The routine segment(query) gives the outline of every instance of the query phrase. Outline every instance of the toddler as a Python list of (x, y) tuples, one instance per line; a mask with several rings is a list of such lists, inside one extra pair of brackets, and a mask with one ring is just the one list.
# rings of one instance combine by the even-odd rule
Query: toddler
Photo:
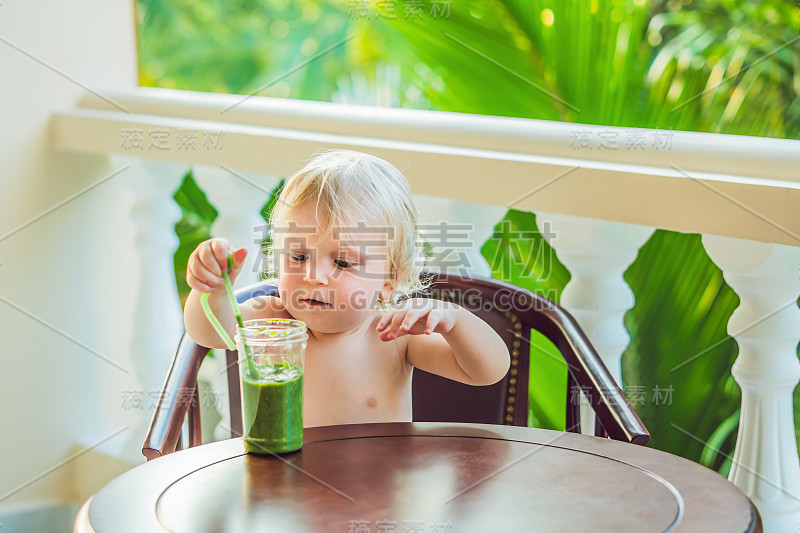
[[(412, 421), (411, 380), (413, 367), (470, 385), (489, 385), (498, 382), (508, 371), (510, 359), (506, 345), (491, 327), (467, 310), (455, 304), (427, 298), (408, 297), (426, 287), (420, 275), (423, 258), (417, 234), (417, 216), (407, 180), (392, 164), (373, 156), (345, 149), (320, 152), (302, 169), (287, 180), (274, 207), (269, 224), (272, 247), (268, 254), (277, 272), (278, 297), (256, 298), (240, 305), (244, 320), (260, 318), (298, 319), (306, 323), (308, 331), (304, 381), (304, 426), (403, 421)], [(209, 304), (232, 338), (236, 325), (221, 275), (231, 251), (235, 265), (229, 275), (234, 281), (247, 253), (243, 247), (234, 251), (226, 239), (216, 238), (201, 243), (190, 256), (186, 278), (191, 289), (184, 311), (186, 331), (196, 343), (212, 348), (226, 348), (199, 306), (201, 293), (210, 292)]]

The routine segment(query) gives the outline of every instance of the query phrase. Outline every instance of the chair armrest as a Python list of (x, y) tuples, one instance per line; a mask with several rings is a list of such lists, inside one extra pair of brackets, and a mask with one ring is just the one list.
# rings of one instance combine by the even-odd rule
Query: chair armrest
[(603, 428), (611, 438), (644, 446), (650, 441), (650, 434), (634, 411), (616, 382), (576, 321), (565, 309), (539, 296), (541, 306), (539, 313), (546, 321), (537, 320), (541, 330), (558, 348), (568, 366), (568, 370), (577, 384), (582, 387), (587, 387), (591, 392), (589, 399)]
[(180, 398), (186, 398), (186, 391), (191, 391), (196, 387), (198, 370), (209, 349), (196, 344), (184, 333), (173, 357), (153, 414), (149, 426), (142, 448), (143, 455), (149, 460), (174, 452), (180, 439), (183, 422), (192, 401), (174, 401)]
[[(650, 441), (650, 436), (645, 427), (634, 411), (576, 320), (564, 309), (552, 301), (529, 290), (500, 280), (478, 276), (465, 277), (429, 269), (423, 274), (431, 277), (435, 284), (441, 283), (462, 292), (461, 299), (466, 307), (474, 312), (484, 308), (487, 302), (499, 312), (514, 312), (524, 326), (544, 334), (557, 348), (568, 366), (567, 409), (568, 430), (579, 421), (579, 407), (570, 403), (570, 384), (576, 384), (591, 391), (590, 400), (602, 428), (612, 439), (643, 445)], [(477, 289), (479, 298), (473, 292)]]
[[(200, 423), (198, 399), (196, 388), (198, 371), (209, 349), (196, 344), (184, 333), (172, 360), (166, 377), (142, 447), (142, 453), (149, 460), (174, 452), (180, 441), (183, 423), (190, 408), (190, 428), (193, 433), (190, 437), (189, 447), (198, 443)], [(277, 288), (272, 281), (261, 281), (236, 290), (235, 294), (239, 304), (252, 298), (277, 294)], [(228, 365), (230, 406), (232, 415), (232, 429), (235, 433), (237, 425), (235, 418), (240, 413), (239, 392), (238, 386), (235, 382), (238, 378), (238, 368), (229, 361)], [(190, 399), (187, 391), (194, 391)]]

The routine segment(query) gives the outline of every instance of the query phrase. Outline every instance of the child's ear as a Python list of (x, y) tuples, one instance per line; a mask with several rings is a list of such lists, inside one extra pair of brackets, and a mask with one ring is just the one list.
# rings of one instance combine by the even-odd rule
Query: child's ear
[(395, 287), (393, 282), (387, 282), (382, 288), (380, 292), (381, 299), (386, 301), (390, 300), (391, 294), (395, 291)]
[(396, 269), (392, 268), (386, 280), (386, 282), (381, 289), (380, 294), (382, 300), (389, 301), (392, 294), (396, 288), (397, 284), (397, 273)]

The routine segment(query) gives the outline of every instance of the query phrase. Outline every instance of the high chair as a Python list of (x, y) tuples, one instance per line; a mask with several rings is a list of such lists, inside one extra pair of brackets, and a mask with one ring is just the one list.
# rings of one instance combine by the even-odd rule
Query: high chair
[[(454, 302), (468, 309), (493, 327), (506, 343), (511, 355), (511, 366), (506, 376), (496, 384), (488, 386), (471, 386), (414, 369), (412, 382), (413, 422), (464, 422), (526, 426), (528, 419), (528, 400), (530, 333), (532, 329), (539, 331), (556, 346), (567, 365), (565, 426), (567, 431), (580, 432), (580, 402), (588, 402), (595, 412), (595, 435), (645, 446), (651, 437), (574, 318), (562, 308), (548, 299), (511, 284), (488, 278), (430, 271), (425, 274), (433, 276), (432, 291), (424, 296)], [(200, 403), (197, 388), (197, 373), (209, 349), (196, 344), (184, 333), (173, 358), (144, 442), (142, 453), (149, 460), (184, 448), (181, 437), (184, 421), (188, 421), (188, 448), (201, 444)], [(240, 386), (236, 351), (226, 351), (228, 392), (232, 437), (242, 435)], [(240, 303), (255, 297), (277, 294), (277, 287), (269, 282), (261, 282), (236, 290), (236, 297)]]

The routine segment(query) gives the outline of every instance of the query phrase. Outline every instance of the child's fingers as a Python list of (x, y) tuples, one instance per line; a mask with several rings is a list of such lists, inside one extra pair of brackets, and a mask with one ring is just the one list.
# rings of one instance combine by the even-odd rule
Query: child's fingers
[[(216, 258), (212, 249), (212, 244), (210, 242), (199, 245), (195, 252), (201, 268), (208, 271), (213, 275), (221, 277), (222, 270), (219, 263)], [(195, 271), (199, 273), (200, 268), (196, 268)]]
[(441, 312), (437, 309), (432, 309), (428, 315), (426, 321), (424, 334), (428, 335), (432, 334), (439, 322), (441, 317)]
[(200, 280), (193, 274), (187, 269), (187, 273), (186, 280), (189, 287), (195, 290), (203, 293), (207, 293), (214, 292), (216, 288), (207, 284)]
[(391, 323), (387, 329), (394, 333), (398, 332), (403, 321), (407, 315), (410, 311), (406, 310), (402, 310), (394, 314)]
[(407, 309), (402, 310), (398, 310), (393, 316), (390, 324), (388, 324), (384, 332), (389, 339), (393, 339), (406, 333), (400, 328), (403, 322), (408, 315), (411, 311)]
[(412, 332), (412, 328), (413, 328), (418, 321), (423, 312), (427, 312), (427, 310), (411, 310), (408, 311), (398, 327), (398, 331), (397, 336)]
[[(190, 262), (187, 266), (187, 283), (194, 288), (191, 283), (195, 282), (198, 286), (196, 290), (200, 290), (204, 292), (213, 292), (214, 289), (224, 284), (224, 281), (219, 277), (214, 275), (210, 272), (202, 267), (202, 264), (198, 267), (197, 262)], [(204, 290), (204, 287), (209, 290)]]
[(393, 318), (397, 311), (388, 311), (379, 322), (377, 326), (377, 331), (381, 331), (387, 327), (391, 322)]
[(210, 293), (214, 292), (214, 288), (210, 287), (207, 285), (200, 282), (195, 279), (191, 280), (191, 281), (187, 280), (188, 285), (193, 289), (199, 292), (204, 293)]
[(382, 325), (379, 329), (380, 333), (379, 338), (383, 341), (390, 341), (396, 338), (397, 334), (395, 325), (397, 320), (401, 320), (405, 315), (405, 311), (401, 310), (389, 311), (386, 316), (382, 319)]
[(191, 271), (191, 267), (187, 266), (186, 281), (190, 288), (196, 290), (200, 292), (213, 292), (213, 288), (198, 279)]
[(231, 248), (229, 243), (224, 239), (216, 238), (210, 240), (210, 246), (214, 257), (221, 271), (228, 271), (228, 254)]

